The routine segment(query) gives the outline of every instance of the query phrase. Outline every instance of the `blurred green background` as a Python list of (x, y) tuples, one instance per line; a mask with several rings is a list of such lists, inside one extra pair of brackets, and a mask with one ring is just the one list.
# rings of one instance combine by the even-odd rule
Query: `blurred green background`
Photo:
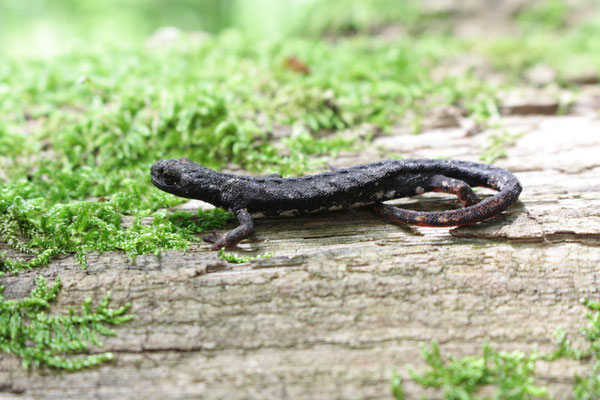
[(187, 31), (200, 31), (215, 34), (229, 28), (235, 28), (255, 37), (295, 35), (310, 35), (362, 33), (381, 33), (380, 28), (394, 23), (410, 33), (430, 31), (468, 31), (474, 25), (480, 25), (474, 36), (484, 37), (489, 33), (521, 33), (541, 28), (555, 30), (578, 24), (585, 16), (587, 20), (600, 4), (598, 0), (508, 0), (469, 2), (454, 0), (180, 0), (0, 0), (0, 55), (11, 57), (46, 57), (81, 48), (110, 45), (119, 47), (138, 46), (157, 28), (171, 26)]
[[(530, 0), (463, 2), (456, 0), (335, 0), (134, 0), (0, 0), (0, 54), (11, 57), (45, 57), (63, 53), (72, 49), (107, 45), (123, 47), (140, 45), (158, 27), (172, 26), (188, 31), (201, 31), (214, 34), (228, 28), (235, 28), (255, 37), (273, 37), (292, 34), (313, 35), (365, 32), (370, 33), (389, 24), (398, 24), (412, 33), (432, 29), (439, 31), (455, 26), (470, 28), (473, 24), (465, 21), (470, 17), (480, 24), (479, 36), (485, 36), (487, 25), (492, 32), (500, 25), (515, 24), (520, 32), (533, 28), (559, 29), (578, 22), (577, 15), (589, 17), (592, 9), (598, 9), (598, 0)], [(503, 33), (513, 34), (514, 30), (500, 28)]]
[(86, 0), (0, 0), (0, 49), (3, 54), (11, 57), (36, 56), (50, 56), (67, 51), (74, 47), (110, 44), (123, 46), (139, 44), (158, 27), (174, 26), (183, 30), (198, 30), (210, 33), (217, 33), (229, 27), (236, 27), (258, 35), (284, 33), (290, 21), (301, 9), (306, 9), (310, 0), (257, 0), (253, 1), (237, 0), (123, 0), (119, 1), (109, 0), (90, 1)]

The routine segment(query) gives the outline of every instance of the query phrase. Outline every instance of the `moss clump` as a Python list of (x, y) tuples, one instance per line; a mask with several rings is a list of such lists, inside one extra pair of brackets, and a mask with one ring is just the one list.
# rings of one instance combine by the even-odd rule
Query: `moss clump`
[(2, 295), (2, 288), (0, 288), (0, 350), (13, 354), (22, 359), (23, 367), (38, 366), (47, 366), (71, 371), (100, 364), (113, 358), (113, 353), (104, 353), (89, 355), (81, 355), (88, 352), (90, 343), (99, 347), (103, 346), (98, 335), (106, 336), (114, 335), (114, 331), (107, 327), (110, 325), (119, 325), (132, 319), (134, 315), (126, 314), (131, 305), (127, 304), (117, 309), (109, 308), (109, 294), (93, 310), (92, 299), (87, 297), (78, 313), (71, 309), (67, 315), (52, 315), (46, 314), (51, 304), (56, 298), (61, 286), (59, 278), (52, 287), (47, 287), (46, 281), (38, 275), (36, 286), (26, 298), (19, 300), (6, 300)]
[(507, 157), (507, 147), (514, 145), (525, 133), (510, 133), (506, 131), (501, 132), (497, 133), (490, 136), (488, 142), (479, 158), (482, 161), (486, 163), (492, 163), (499, 159)]
[(586, 299), (582, 299), (581, 302), (588, 310), (585, 315), (588, 322), (585, 327), (580, 328), (581, 333), (585, 340), (585, 346), (581, 348), (574, 346), (568, 338), (563, 329), (558, 329), (555, 335), (558, 341), (558, 348), (556, 352), (547, 358), (551, 360), (562, 358), (568, 358), (576, 360), (581, 360), (592, 365), (590, 373), (584, 376), (576, 376), (573, 392), (575, 400), (590, 400), (600, 398), (600, 303)]
[(0, 188), (0, 234), (10, 245), (18, 250), (33, 255), (29, 260), (8, 258), (0, 252), (0, 272), (17, 272), (21, 270), (48, 263), (52, 257), (58, 254), (75, 253), (81, 266), (86, 266), (86, 252), (94, 250), (99, 252), (121, 250), (132, 260), (138, 255), (149, 253), (157, 254), (163, 249), (186, 249), (190, 241), (197, 240), (193, 234), (222, 227), (232, 216), (223, 210), (200, 210), (195, 214), (179, 211), (170, 215), (165, 212), (155, 212), (152, 224), (143, 224), (138, 216), (129, 227), (122, 227), (122, 217), (118, 210), (118, 200), (101, 202), (81, 201), (50, 206), (41, 199), (25, 200), (15, 193)]
[[(551, 354), (544, 355), (534, 352), (527, 354), (521, 351), (507, 352), (498, 352), (488, 344), (484, 345), (482, 356), (468, 356), (457, 358), (449, 355), (445, 361), (440, 352), (437, 342), (432, 341), (430, 346), (421, 343), (421, 354), (430, 369), (420, 372), (409, 369), (409, 373), (416, 383), (423, 387), (440, 389), (447, 400), (470, 399), (525, 399), (548, 398), (547, 389), (534, 383), (535, 364), (539, 360), (552, 361), (565, 358), (582, 361), (591, 365), (589, 375), (574, 377), (573, 395), (576, 400), (591, 400), (600, 398), (600, 303), (583, 298), (581, 301), (588, 309), (585, 316), (589, 323), (580, 329), (586, 343), (584, 347), (573, 346), (563, 329), (556, 330), (557, 349)], [(406, 400), (403, 383), (398, 373), (394, 368), (391, 384), (392, 395), (398, 400)], [(494, 397), (483, 397), (477, 392), (486, 386), (495, 388)]]
[[(547, 398), (547, 389), (534, 383), (535, 362), (541, 357), (537, 353), (526, 354), (520, 351), (508, 352), (500, 352), (493, 349), (489, 344), (484, 344), (482, 356), (466, 356), (459, 359), (449, 355), (445, 361), (440, 352), (437, 342), (432, 341), (430, 346), (421, 345), (421, 351), (422, 357), (430, 368), (426, 371), (418, 372), (409, 369), (412, 378), (422, 387), (438, 388), (442, 391), (444, 399), (453, 400), (488, 398), (492, 399), (526, 399)], [(405, 399), (401, 381), (396, 371), (392, 380), (392, 392), (396, 399)], [(491, 397), (480, 397), (476, 394), (484, 387), (494, 388), (496, 393)]]
[(245, 256), (241, 256), (233, 253), (227, 252), (223, 248), (218, 251), (218, 256), (223, 259), (230, 263), (238, 264), (250, 262), (259, 259), (269, 258), (273, 256), (273, 252), (268, 252), (251, 257)]
[(426, 23), (435, 15), (425, 13), (419, 1), (395, 0), (339, 0), (335, 2), (314, 1), (306, 8), (294, 27), (296, 32), (308, 35), (338, 35), (363, 33), (370, 33), (381, 29), (389, 25), (398, 25), (414, 31), (425, 28)]

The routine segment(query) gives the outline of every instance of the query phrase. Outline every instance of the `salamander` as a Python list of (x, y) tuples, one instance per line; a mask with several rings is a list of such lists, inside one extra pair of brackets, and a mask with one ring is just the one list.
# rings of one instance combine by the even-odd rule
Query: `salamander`
[[(521, 192), (522, 188), (517, 178), (511, 172), (495, 166), (469, 161), (421, 159), (387, 160), (307, 176), (283, 178), (279, 175), (254, 177), (214, 171), (185, 158), (158, 160), (151, 166), (151, 182), (160, 189), (180, 197), (202, 200), (229, 211), (238, 219), (240, 226), (224, 233), (216, 232), (204, 239), (212, 244), (212, 250), (233, 246), (250, 236), (254, 231), (253, 217), (261, 216), (288, 217), (317, 212), (372, 206), (377, 213), (392, 221), (433, 227), (456, 226), (476, 223), (499, 214), (514, 204)], [(436, 212), (422, 212), (404, 209), (383, 203), (389, 200), (421, 194), (431, 191), (455, 194), (464, 207), (458, 209)], [(488, 187), (497, 191), (493, 196), (482, 199), (471, 189), (476, 186)]]

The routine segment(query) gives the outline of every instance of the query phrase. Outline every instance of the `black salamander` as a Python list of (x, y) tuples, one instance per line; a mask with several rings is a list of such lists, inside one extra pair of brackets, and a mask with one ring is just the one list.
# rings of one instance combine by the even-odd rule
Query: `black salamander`
[[(471, 224), (497, 215), (515, 203), (522, 189), (520, 183), (512, 173), (498, 167), (475, 162), (451, 160), (414, 159), (381, 161), (308, 176), (287, 178), (276, 175), (257, 177), (218, 172), (183, 158), (158, 161), (152, 165), (151, 174), (152, 183), (161, 190), (182, 197), (202, 200), (229, 211), (235, 215), (240, 223), (239, 227), (224, 233), (218, 232), (204, 239), (213, 243), (212, 250), (233, 246), (254, 232), (253, 215), (292, 217), (308, 213), (349, 209), (372, 205), (379, 214), (393, 221), (424, 226), (442, 227)], [(388, 200), (421, 194), (431, 191), (455, 194), (464, 207), (460, 209), (436, 212), (421, 212), (403, 209), (383, 203)], [(487, 187), (498, 191), (495, 195), (483, 200), (470, 189), (475, 186)]]

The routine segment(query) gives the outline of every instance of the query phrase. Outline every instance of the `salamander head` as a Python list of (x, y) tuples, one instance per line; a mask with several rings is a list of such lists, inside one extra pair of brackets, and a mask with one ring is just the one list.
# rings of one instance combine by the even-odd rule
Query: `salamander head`
[(164, 191), (181, 197), (197, 199), (209, 202), (217, 205), (220, 191), (220, 186), (221, 180), (218, 173), (210, 169), (197, 164), (185, 158), (173, 159), (160, 160), (154, 163), (151, 168), (151, 182), (158, 188)]

